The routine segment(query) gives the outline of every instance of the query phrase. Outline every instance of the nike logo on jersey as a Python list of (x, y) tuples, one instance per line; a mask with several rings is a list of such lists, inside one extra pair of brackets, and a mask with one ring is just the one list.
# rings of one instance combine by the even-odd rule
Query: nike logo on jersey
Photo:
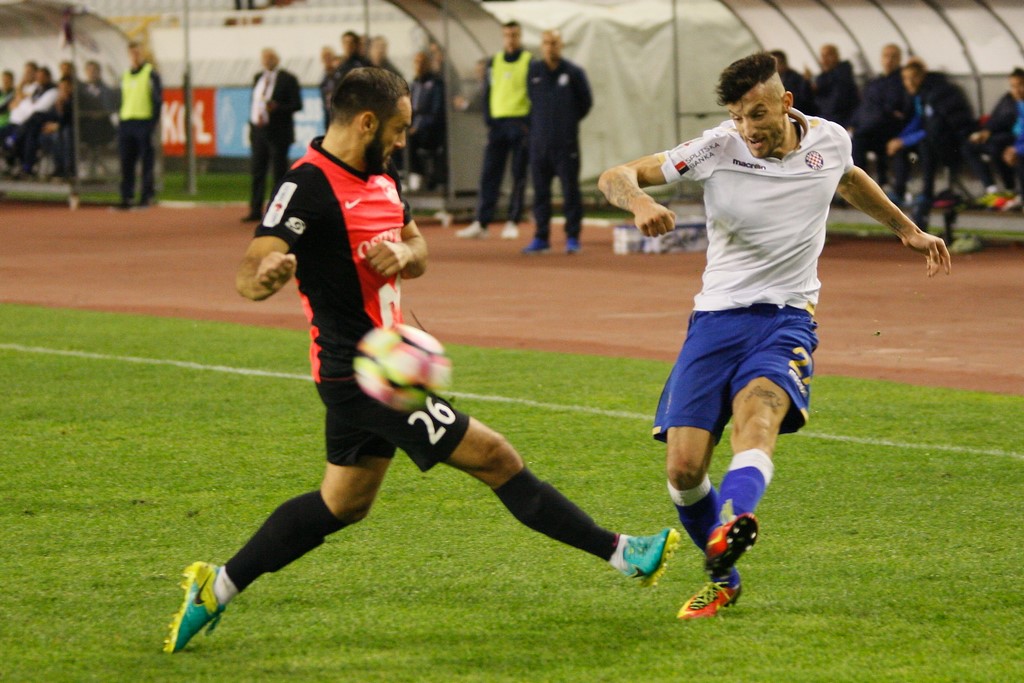
[(344, 205), (346, 210), (349, 210), (353, 208), (361, 202), (361, 198), (350, 201), (345, 201)]

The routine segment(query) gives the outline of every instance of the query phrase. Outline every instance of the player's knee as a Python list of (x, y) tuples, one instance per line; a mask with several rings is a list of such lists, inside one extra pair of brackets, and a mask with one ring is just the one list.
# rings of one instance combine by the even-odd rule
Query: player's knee
[(668, 479), (676, 489), (681, 490), (690, 489), (700, 485), (707, 473), (707, 467), (703, 460), (683, 457), (675, 457), (668, 460), (666, 466), (666, 473)]
[(373, 499), (360, 497), (354, 498), (329, 498), (325, 495), (325, 503), (330, 511), (338, 521), (346, 525), (352, 525), (366, 518), (372, 509)]
[(481, 448), (479, 454), (479, 469), (482, 474), (486, 474), (490, 480), (507, 480), (520, 471), (524, 465), (521, 457), (505, 437), (495, 432), (492, 437)]

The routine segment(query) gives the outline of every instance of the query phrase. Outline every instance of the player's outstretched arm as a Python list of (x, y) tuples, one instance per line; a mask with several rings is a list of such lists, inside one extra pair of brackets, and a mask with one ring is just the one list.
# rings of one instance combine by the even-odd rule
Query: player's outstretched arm
[(263, 236), (252, 239), (236, 274), (236, 288), (242, 296), (257, 301), (265, 299), (277, 292), (290, 280), (296, 269), (296, 257), (292, 254), (288, 254), (289, 246), (284, 240), (273, 236)]
[(947, 247), (942, 239), (921, 230), (890, 200), (874, 180), (857, 166), (845, 174), (839, 184), (838, 193), (853, 206), (891, 230), (900, 238), (904, 245), (926, 256), (927, 275), (931, 277), (943, 269), (949, 275), (951, 268), (951, 259)]
[(599, 188), (611, 204), (633, 214), (635, 224), (644, 235), (653, 236), (667, 233), (675, 228), (675, 213), (658, 203), (641, 188), (645, 187), (666, 184), (661, 169), (661, 160), (655, 155), (650, 155), (625, 164), (613, 167), (602, 173), (599, 179)]

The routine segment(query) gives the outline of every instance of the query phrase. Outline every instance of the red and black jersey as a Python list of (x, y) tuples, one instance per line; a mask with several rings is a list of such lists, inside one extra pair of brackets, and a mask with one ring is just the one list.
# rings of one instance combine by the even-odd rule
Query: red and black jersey
[(401, 242), (402, 228), (412, 219), (408, 205), (401, 197), (400, 183), (392, 166), (385, 175), (372, 175), (357, 171), (321, 148), (321, 139), (315, 139), (303, 157), (296, 162), (285, 176), (255, 236), (277, 236), (288, 243), (297, 260), (296, 277), (305, 312), (311, 326), (311, 360), (314, 379), (350, 377), (352, 373), (352, 361), (358, 341), (373, 326), (390, 326), (402, 322), (400, 303), (400, 278), (379, 276), (366, 262), (365, 255), (369, 248), (381, 241)]

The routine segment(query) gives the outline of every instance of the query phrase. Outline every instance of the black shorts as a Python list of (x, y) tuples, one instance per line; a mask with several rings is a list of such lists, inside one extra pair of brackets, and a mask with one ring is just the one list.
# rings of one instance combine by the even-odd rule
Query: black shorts
[(449, 457), (464, 437), (469, 425), (469, 416), (455, 409), (447, 400), (435, 395), (429, 396), (426, 407), (409, 413), (394, 410), (365, 394), (351, 377), (337, 380), (326, 379), (316, 384), (320, 397), (326, 407), (326, 452), (328, 462), (338, 466), (354, 465), (360, 456), (393, 457), (396, 449), (401, 448), (423, 472)]

